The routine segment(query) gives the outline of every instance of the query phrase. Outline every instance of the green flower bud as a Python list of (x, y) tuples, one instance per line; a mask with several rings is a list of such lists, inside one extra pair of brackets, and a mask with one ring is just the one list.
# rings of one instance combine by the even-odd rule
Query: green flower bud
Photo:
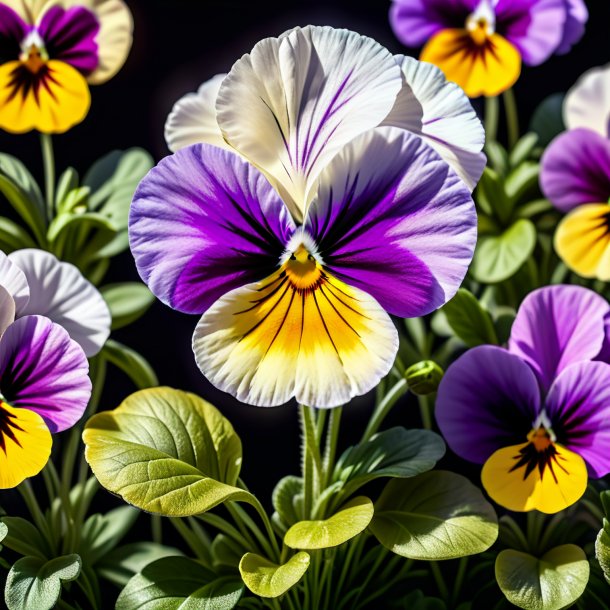
[(425, 360), (408, 367), (404, 374), (406, 380), (409, 388), (414, 394), (422, 396), (435, 393), (444, 374), (443, 369), (436, 363), (429, 360)]

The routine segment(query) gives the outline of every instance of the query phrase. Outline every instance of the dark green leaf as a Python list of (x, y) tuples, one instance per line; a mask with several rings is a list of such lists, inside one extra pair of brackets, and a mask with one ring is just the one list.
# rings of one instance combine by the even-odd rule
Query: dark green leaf
[(156, 374), (146, 359), (134, 350), (114, 340), (108, 340), (104, 346), (103, 351), (104, 357), (111, 363), (120, 369), (131, 379), (138, 389), (144, 389), (154, 387), (158, 385), (158, 380)]
[(565, 130), (563, 118), (563, 103), (565, 95), (562, 93), (556, 93), (548, 97), (538, 106), (533, 115), (530, 124), (530, 131), (535, 132), (539, 138), (539, 146), (546, 147), (558, 135)]
[(485, 344), (494, 344), (498, 343), (492, 319), (489, 312), (485, 310), (474, 295), (462, 287), (456, 294), (441, 310), (445, 314), (447, 322), (457, 336), (469, 347)]
[(101, 287), (100, 291), (109, 307), (112, 317), (112, 331), (131, 324), (145, 314), (155, 300), (154, 296), (145, 285), (137, 282), (127, 282), (123, 283), (111, 284)]

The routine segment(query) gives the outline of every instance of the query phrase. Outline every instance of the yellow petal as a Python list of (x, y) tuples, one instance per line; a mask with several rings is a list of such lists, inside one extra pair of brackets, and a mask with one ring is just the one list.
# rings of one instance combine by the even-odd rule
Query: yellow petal
[(90, 94), (86, 79), (75, 69), (62, 61), (50, 60), (38, 74), (34, 75), (18, 61), (10, 62), (0, 66), (0, 128), (13, 133), (22, 133), (35, 129), (44, 133), (62, 133), (83, 120), (86, 116), (90, 106)]
[(551, 514), (563, 510), (577, 501), (583, 494), (586, 489), (588, 478), (586, 464), (580, 456), (557, 444), (553, 445), (556, 452), (542, 470), (537, 463), (528, 474), (525, 465), (516, 467), (524, 455), (520, 452), (527, 448), (530, 443), (525, 443), (504, 448), (497, 451), (484, 464), (482, 472), (482, 483), (489, 496), (497, 503), (512, 511), (527, 511), (536, 510)]
[(16, 487), (24, 480), (39, 473), (46, 464), (50, 456), (52, 443), (52, 438), (49, 430), (41, 416), (33, 411), (21, 408), (14, 408), (5, 403), (0, 403), (0, 489), (6, 489)]
[(497, 34), (491, 34), (480, 44), (476, 43), (466, 29), (444, 29), (431, 38), (422, 51), (420, 60), (435, 64), (444, 72), (448, 79), (462, 87), (467, 95), (472, 98), (482, 95), (495, 96), (510, 88), (519, 78), (521, 67), (521, 57), (517, 49), (503, 37)]
[(555, 234), (555, 248), (559, 256), (569, 268), (585, 278), (595, 278), (605, 281), (610, 280), (610, 206), (606, 204), (587, 204), (579, 206), (570, 212), (560, 223)]

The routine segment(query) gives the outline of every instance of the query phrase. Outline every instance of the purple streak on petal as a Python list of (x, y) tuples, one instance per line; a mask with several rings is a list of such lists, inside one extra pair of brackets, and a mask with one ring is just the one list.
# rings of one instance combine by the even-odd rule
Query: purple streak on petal
[(559, 443), (583, 457), (587, 463), (590, 475), (596, 479), (610, 473), (610, 365), (600, 362), (581, 362), (570, 366), (554, 381), (546, 400), (546, 409)]
[(18, 59), (21, 51), (20, 45), (29, 32), (30, 28), (14, 10), (7, 6), (0, 3), (0, 64)]
[(446, 28), (464, 28), (467, 18), (477, 6), (478, 0), (394, 0), (390, 12), (390, 24), (397, 38), (405, 45), (411, 47), (417, 47), (422, 45), (431, 37), (439, 31)]
[(568, 10), (566, 23), (565, 23), (562, 40), (555, 54), (565, 54), (569, 52), (572, 46), (579, 42), (585, 31), (585, 24), (587, 23), (589, 16), (588, 10), (583, 0), (565, 0)]
[(92, 73), (99, 65), (98, 46), (96, 40), (100, 27), (98, 20), (93, 12), (83, 7), (74, 7), (67, 10), (59, 6), (53, 6), (45, 12), (37, 29), (45, 44), (50, 58), (60, 60), (71, 65), (85, 75)]
[(322, 175), (318, 196), (309, 213), (308, 228), (317, 244), (320, 255), (332, 274), (372, 295), (390, 313), (404, 317), (425, 315), (444, 304), (457, 290), (470, 263), (476, 239), (476, 215), (469, 191), (437, 153), (417, 136), (395, 128), (381, 128), (357, 138), (338, 155)]
[(206, 144), (198, 144), (183, 149), (163, 160), (144, 178), (135, 194), (130, 213), (130, 245), (141, 277), (157, 297), (170, 307), (186, 313), (202, 313), (228, 291), (265, 278), (275, 270), (295, 227), (284, 204), (265, 178), (258, 170), (234, 153)]
[(547, 149), (542, 158), (542, 163), (540, 183), (545, 196), (561, 211), (568, 212), (579, 205), (589, 203), (606, 203), (610, 197), (610, 141), (589, 129), (579, 128), (564, 133), (557, 137)]
[(524, 63), (531, 65), (537, 65), (543, 63), (556, 51), (562, 40), (564, 26), (567, 16), (567, 11), (565, 0), (499, 0), (496, 6), (496, 31), (514, 44), (521, 53)]
[(0, 339), (0, 390), (7, 402), (13, 406), (32, 410), (41, 415), (53, 433), (62, 431), (72, 426), (82, 417), (91, 395), (91, 382), (88, 375), (88, 361), (81, 347), (70, 338), (66, 330), (42, 316), (26, 316), (14, 322)]
[(593, 360), (600, 353), (605, 336), (605, 318), (610, 311), (610, 307), (605, 299), (588, 289), (577, 286), (558, 285), (541, 288), (529, 294), (520, 306), (512, 328), (509, 344), (509, 351), (519, 356), (530, 365), (538, 377), (543, 391), (547, 392), (555, 378), (568, 366), (577, 362)]
[(502, 348), (494, 346), (481, 346), (469, 350), (449, 367), (439, 386), (435, 414), (439, 427), (449, 446), (459, 456), (472, 462), (484, 463), (497, 449), (524, 442), (538, 414), (540, 403), (540, 395), (535, 375), (525, 362)]

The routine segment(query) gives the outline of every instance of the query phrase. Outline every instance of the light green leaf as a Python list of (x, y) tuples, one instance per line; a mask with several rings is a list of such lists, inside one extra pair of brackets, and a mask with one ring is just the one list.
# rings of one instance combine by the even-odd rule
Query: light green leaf
[(505, 187), (507, 195), (515, 203), (521, 201), (527, 194), (537, 193), (539, 197), (538, 188), (540, 171), (540, 167), (539, 163), (531, 161), (525, 161), (513, 169), (507, 177), (505, 183)]
[(9, 610), (50, 610), (56, 605), (61, 593), (62, 581), (72, 581), (79, 577), (81, 566), (81, 559), (76, 553), (55, 558), (49, 561), (38, 557), (23, 557), (14, 564), (8, 575), (5, 590), (5, 602)]
[(280, 480), (274, 489), (272, 496), (272, 504), (284, 523), (288, 526), (292, 525), (302, 518), (303, 481), (302, 478), (290, 475), (285, 477)]
[(137, 282), (124, 282), (126, 283), (111, 284), (101, 287), (100, 291), (106, 302), (110, 310), (112, 317), (112, 330), (119, 329), (132, 323), (146, 313), (155, 300), (155, 298), (145, 285)]
[(20, 517), (3, 516), (2, 521), (8, 529), (8, 533), (4, 536), (3, 545), (12, 550), (24, 556), (31, 556), (45, 559), (52, 552), (48, 544), (37, 528), (29, 521)]
[(349, 500), (337, 513), (325, 520), (301, 521), (292, 526), (287, 532), (284, 538), (284, 543), (291, 548), (309, 550), (324, 549), (338, 546), (360, 534), (369, 524), (373, 517), (374, 509), (372, 501), (363, 496)]
[(0, 217), (0, 249), (8, 254), (16, 250), (27, 248), (36, 248), (37, 245), (32, 238), (29, 233), (20, 226), (8, 218)]
[(484, 499), (482, 492), (463, 476), (444, 471), (433, 471), (408, 479), (394, 479), (387, 484), (375, 506), (375, 514), (369, 528), (382, 545), (399, 555), (418, 560), (440, 560), (457, 558), (480, 553), (491, 547), (498, 535), (498, 523), (494, 508)]
[(471, 267), (471, 271), (476, 280), (483, 283), (498, 283), (512, 277), (532, 254), (536, 243), (536, 229), (532, 222), (526, 219), (519, 219), (501, 235), (495, 236), (484, 236), (479, 240)]
[(265, 558), (253, 553), (247, 553), (243, 556), (239, 566), (241, 576), (248, 589), (260, 597), (271, 598), (279, 597), (298, 583), (309, 567), (310, 557), (308, 553), (301, 551), (293, 556), (283, 565), (275, 564)]
[(108, 490), (119, 495), (127, 502), (149, 512), (176, 517), (200, 514), (226, 501), (242, 501), (257, 505), (256, 499), (250, 494), (234, 486), (240, 471), (242, 456), (241, 442), (231, 425), (216, 408), (194, 394), (162, 387), (142, 390), (130, 396), (116, 410), (95, 415), (87, 422), (83, 437), (86, 447), (85, 456), (98, 480)]
[(566, 544), (555, 548), (538, 558), (523, 552), (510, 549), (501, 551), (496, 558), (495, 572), (498, 585), (510, 603), (527, 610), (560, 610), (572, 605), (584, 592), (589, 579), (590, 567), (584, 551), (574, 544)]
[(79, 176), (77, 171), (72, 167), (68, 167), (61, 175), (58, 179), (55, 194), (55, 204), (56, 210), (60, 212), (65, 210), (64, 206), (62, 205), (69, 193), (79, 187)]
[(213, 564), (215, 568), (222, 569), (222, 567), (228, 567), (233, 571), (238, 567), (242, 557), (247, 550), (246, 543), (242, 544), (223, 534), (219, 534), (214, 539), (211, 546), (211, 550), (213, 558)]
[(131, 379), (138, 389), (144, 389), (154, 387), (158, 385), (158, 379), (153, 368), (143, 356), (134, 350), (116, 341), (110, 339), (105, 344), (103, 350), (104, 357), (111, 363), (120, 369)]
[(484, 308), (473, 294), (464, 288), (460, 288), (456, 294), (441, 310), (445, 314), (447, 322), (455, 334), (469, 347), (473, 347), (484, 344), (497, 344), (498, 342), (491, 316), (488, 311)]
[(533, 152), (538, 142), (539, 137), (536, 133), (530, 132), (522, 136), (511, 151), (509, 159), (511, 167), (516, 167), (529, 159)]
[(400, 427), (395, 427), (372, 436), (370, 440), (347, 449), (337, 461), (332, 480), (344, 482), (344, 494), (348, 496), (362, 486), (374, 479), (383, 477), (402, 478), (412, 477), (432, 469), (445, 453), (445, 444), (439, 434), (426, 430), (410, 430)]
[(8, 528), (5, 522), (0, 522), (0, 542), (2, 542), (6, 537), (8, 533)]
[(544, 99), (534, 112), (530, 124), (530, 131), (535, 132), (539, 138), (539, 146), (546, 147), (558, 135), (565, 130), (563, 118), (563, 103), (565, 94), (561, 93), (556, 93)]
[(595, 555), (603, 571), (606, 580), (610, 585), (610, 533), (608, 533), (610, 526), (606, 520), (604, 520), (604, 529), (601, 529), (596, 539), (595, 548)]
[(196, 561), (182, 557), (168, 557), (156, 561), (146, 567), (129, 581), (117, 599), (115, 610), (230, 610), (236, 606), (243, 592), (243, 584), (234, 577), (218, 577)]
[(504, 180), (499, 174), (489, 167), (486, 167), (478, 185), (475, 196), (475, 200), (484, 213), (498, 219), (502, 224), (509, 220), (513, 210), (513, 203), (506, 193), (504, 186)]

